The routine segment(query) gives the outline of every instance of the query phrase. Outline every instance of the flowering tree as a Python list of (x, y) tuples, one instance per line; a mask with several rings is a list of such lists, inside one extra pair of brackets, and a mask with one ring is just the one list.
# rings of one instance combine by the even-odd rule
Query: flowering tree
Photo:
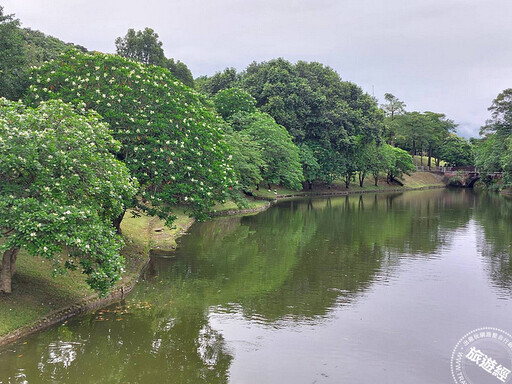
[(114, 157), (110, 152), (119, 150), (120, 144), (108, 133), (108, 126), (100, 120), (100, 116), (93, 112), (76, 113), (72, 107), (60, 101), (42, 102), (37, 109), (26, 107), (20, 102), (11, 102), (0, 98), (0, 223), (1, 235), (0, 250), (3, 254), (2, 267), (0, 275), (0, 291), (11, 293), (11, 279), (14, 273), (17, 253), (23, 247), (32, 255), (51, 260), (57, 273), (80, 266), (86, 275), (88, 284), (103, 294), (119, 279), (123, 266), (123, 260), (119, 253), (121, 240), (112, 227), (111, 220), (119, 215), (124, 209), (123, 202), (132, 198), (137, 191), (136, 181), (132, 180), (125, 165)]
[(229, 153), (223, 138), (219, 117), (199, 94), (175, 79), (167, 69), (135, 62), (116, 55), (86, 54), (75, 51), (67, 53), (35, 70), (31, 79), (33, 83), (29, 91), (28, 100), (33, 103), (44, 99), (57, 98), (76, 104), (84, 104), (85, 109), (96, 109), (112, 127), (113, 136), (123, 144), (118, 155), (126, 164), (141, 186), (139, 206), (150, 214), (165, 218), (169, 225), (172, 221), (172, 205), (180, 203), (190, 206), (193, 216), (200, 219), (205, 218), (216, 201), (224, 199), (226, 192), (235, 182), (232, 171), (228, 163)]

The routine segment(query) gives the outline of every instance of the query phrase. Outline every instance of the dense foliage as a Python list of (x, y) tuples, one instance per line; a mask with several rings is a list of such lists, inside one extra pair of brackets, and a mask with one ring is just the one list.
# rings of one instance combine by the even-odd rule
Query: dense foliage
[(49, 36), (39, 31), (38, 31), (25, 28), (21, 30), (25, 44), (24, 51), (25, 49), (25, 55), (27, 59), (28, 67), (35, 66), (41, 66), (47, 61), (57, 58), (60, 54), (72, 49), (76, 49), (82, 52), (87, 52), (86, 48), (79, 45), (64, 42), (52, 36)]
[(5, 97), (11, 99), (15, 99), (19, 97), (23, 90), (24, 79), (23, 77), (24, 73), (23, 69), (27, 61), (24, 54), (23, 36), (19, 27), (19, 21), (12, 15), (4, 15), (3, 11), (3, 7), (0, 6), (0, 97)]
[(238, 114), (234, 125), (241, 129), (241, 133), (249, 136), (253, 142), (258, 144), (260, 148), (260, 155), (263, 162), (263, 167), (260, 167), (262, 180), (267, 183), (270, 189), (270, 184), (282, 185), (288, 188), (297, 190), (302, 188), (303, 175), (300, 160), (299, 150), (293, 142), (291, 137), (284, 127), (276, 123), (274, 119), (268, 114), (260, 112), (256, 112), (251, 114), (247, 113)]
[(330, 185), (335, 179), (344, 178), (347, 186), (358, 170), (357, 161), (358, 152), (366, 146), (380, 143), (383, 126), (383, 114), (374, 99), (365, 93), (357, 85), (342, 80), (334, 70), (319, 63), (300, 62), (293, 64), (283, 59), (277, 59), (267, 62), (253, 63), (243, 72), (238, 75), (232, 67), (209, 78), (201, 78), (197, 84), (203, 92), (216, 97), (227, 89), (235, 87), (245, 89), (256, 101), (256, 107), (272, 116), (277, 123), (285, 127), (292, 137), (295, 144), (301, 148), (302, 167), (310, 186), (315, 181), (322, 181)]
[[(4, 230), (2, 248), (4, 259), (13, 265), (19, 248), (54, 261), (57, 272), (80, 264), (92, 287), (104, 293), (118, 278), (123, 264), (118, 252), (120, 243), (109, 222), (119, 225), (126, 207), (136, 207), (172, 222), (174, 205), (185, 205), (198, 220), (206, 218), (215, 203), (229, 197), (236, 201), (240, 191), (250, 194), (263, 183), (300, 190), (303, 181), (328, 185), (342, 179), (347, 189), (357, 177), (360, 187), (371, 174), (376, 185), (383, 174), (390, 183), (415, 169), (411, 155), (428, 156), (428, 166), (434, 156), (453, 166), (473, 163), (473, 145), (453, 134), (456, 125), (443, 114), (431, 112), (405, 112), (405, 103), (387, 92), (383, 106), (354, 83), (345, 81), (332, 69), (319, 63), (299, 61), (295, 65), (283, 59), (251, 64), (240, 74), (233, 68), (194, 80), (187, 66), (179, 61), (166, 58), (157, 34), (150, 27), (138, 32), (132, 29), (115, 41), (118, 55), (90, 54), (82, 47), (70, 50), (71, 45), (38, 32), (20, 28), (20, 22), (0, 8), (0, 96), (16, 99), (23, 95), (30, 107), (2, 100), (0, 148), (0, 178), (0, 227)], [(484, 137), (478, 145), (475, 158), (483, 171), (505, 171), (505, 182), (512, 183), (512, 89), (499, 94), (491, 107), (492, 118), (483, 130)], [(13, 269), (2, 267), (2, 276), (12, 275)], [(195, 84), (208, 98), (191, 89)]]
[(178, 79), (190, 87), (194, 87), (194, 80), (190, 71), (186, 65), (178, 60), (170, 59), (166, 58), (162, 47), (162, 43), (158, 39), (158, 35), (152, 28), (145, 28), (144, 31), (136, 31), (130, 28), (124, 37), (119, 37), (115, 40), (116, 52), (121, 56), (147, 64), (157, 65), (166, 68)]
[(79, 265), (87, 277), (87, 282), (93, 288), (104, 294), (119, 279), (123, 266), (123, 260), (119, 253), (121, 242), (110, 222), (124, 210), (123, 202), (132, 198), (136, 191), (136, 184), (131, 178), (125, 165), (114, 158), (110, 151), (118, 151), (120, 144), (112, 138), (106, 125), (95, 112), (82, 110), (79, 115), (68, 105), (60, 101), (43, 102), (35, 109), (26, 107), (20, 102), (9, 102), (5, 99), (0, 99), (0, 227), (2, 231), (2, 240), (0, 250), (4, 253), (0, 289), (10, 293), (10, 279), (13, 273), (18, 249), (25, 248), (30, 254), (52, 261), (56, 272), (62, 272), (65, 268), (74, 269)]
[(473, 146), (466, 140), (453, 134), (451, 134), (445, 138), (438, 149), (438, 156), (445, 161), (447, 165), (456, 167), (459, 166), (463, 166), (474, 165), (474, 161)]
[(243, 90), (235, 88), (230, 88), (228, 89), (222, 90), (217, 93), (214, 98), (214, 103), (217, 111), (224, 120), (230, 121), (231, 117), (236, 114), (242, 112), (251, 113), (256, 112), (256, 100), (247, 92)]
[(30, 87), (28, 99), (33, 103), (47, 99), (59, 99), (97, 111), (112, 128), (114, 137), (122, 143), (118, 154), (141, 184), (141, 198), (138, 202), (140, 207), (149, 213), (172, 221), (172, 205), (180, 203), (188, 206), (196, 218), (205, 218), (216, 201), (223, 200), (228, 189), (235, 184), (230, 166), (228, 165), (229, 151), (224, 141), (219, 119), (200, 95), (178, 81), (166, 69), (132, 61), (116, 55), (86, 54), (76, 51), (67, 53), (35, 70), (32, 76), (34, 84)]
[(431, 166), (431, 160), (433, 156), (440, 158), (439, 149), (443, 142), (455, 131), (456, 125), (452, 120), (447, 119), (444, 114), (429, 112), (407, 112), (399, 115), (395, 115), (393, 118), (389, 117), (386, 119), (387, 132), (391, 134), (390, 141), (395, 143), (399, 147), (409, 151), (414, 156), (420, 154), (428, 157), (428, 166)]
[(226, 136), (232, 148), (234, 167), (240, 181), (240, 189), (248, 194), (254, 187), (259, 188), (260, 182), (266, 181), (269, 189), (271, 184), (281, 184), (287, 188), (296, 189), (302, 188), (303, 175), (300, 161), (299, 150), (293, 142), (292, 138), (284, 127), (278, 124), (269, 114), (258, 111), (255, 106), (256, 100), (246, 91), (236, 88), (229, 88), (218, 92), (214, 98), (214, 103), (218, 113), (226, 120)]
[(493, 102), (489, 109), (491, 113), (491, 118), (481, 130), (482, 140), (478, 143), (475, 156), (477, 165), (482, 172), (504, 172), (504, 177), (503, 181), (505, 185), (512, 185), (512, 87), (500, 93)]
[(86, 51), (83, 47), (72, 44), (65, 43), (58, 39), (44, 34), (40, 32), (21, 28), (20, 23), (13, 15), (5, 15), (0, 5), (0, 97), (5, 97), (12, 100), (18, 100), (22, 96), (29, 84), (29, 72), (31, 66), (38, 66), (51, 59), (55, 58), (60, 54), (73, 47)]

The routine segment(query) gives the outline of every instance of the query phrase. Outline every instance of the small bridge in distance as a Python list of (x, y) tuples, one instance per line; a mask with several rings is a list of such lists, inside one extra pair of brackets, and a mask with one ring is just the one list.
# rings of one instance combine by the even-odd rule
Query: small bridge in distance
[(487, 177), (499, 179), (503, 176), (501, 172), (487, 173), (482, 173), (474, 166), (446, 167), (439, 167), (417, 166), (417, 172), (431, 172), (439, 174), (444, 176), (449, 179), (455, 177), (461, 177), (462, 187), (466, 187), (469, 188), (473, 187), (474, 183), (483, 177)]

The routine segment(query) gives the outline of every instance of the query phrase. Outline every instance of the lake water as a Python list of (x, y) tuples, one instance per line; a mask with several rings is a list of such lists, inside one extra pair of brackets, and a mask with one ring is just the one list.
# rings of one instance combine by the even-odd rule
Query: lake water
[(221, 218), (194, 226), (181, 240), (174, 258), (154, 258), (143, 280), (125, 302), (74, 319), (0, 350), (0, 383), (288, 383), (451, 383), (450, 360), (452, 351), (459, 339), (474, 328), (490, 326), (512, 332), (512, 266), (510, 262), (512, 239), (512, 201), (499, 196), (476, 195), (470, 190), (442, 190), (282, 201), (265, 212), (253, 216)]

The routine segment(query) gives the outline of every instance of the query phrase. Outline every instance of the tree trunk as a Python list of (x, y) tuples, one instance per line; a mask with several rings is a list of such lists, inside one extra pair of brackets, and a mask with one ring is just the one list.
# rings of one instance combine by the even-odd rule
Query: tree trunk
[(309, 181), (308, 182), (309, 190), (313, 190), (312, 189), (313, 182)]
[(440, 160), (438, 156), (436, 159), (436, 166), (439, 167), (440, 165)]
[(350, 183), (350, 176), (346, 176), (345, 181), (345, 185), (348, 190)]
[(428, 167), (430, 171), (431, 168), (431, 162), (432, 152), (432, 148), (430, 145), (428, 152)]
[(376, 186), (378, 186), (378, 175), (376, 176), (374, 176), (375, 187)]
[(112, 224), (118, 234), (121, 234), (121, 230), (120, 226), (125, 214), (126, 210), (122, 210), (124, 211), (116, 218), (112, 220)]
[(363, 187), (363, 185), (366, 174), (365, 172), (359, 172), (359, 183), (360, 187)]
[(260, 184), (256, 185), (256, 190), (259, 191), (260, 185), (258, 185)]
[(2, 269), (0, 273), (0, 292), (9, 293), (12, 291), (11, 286), (12, 277), (15, 271), (15, 264), (18, 252), (19, 252), (19, 248), (12, 248), (5, 251), (3, 255), (2, 264)]

